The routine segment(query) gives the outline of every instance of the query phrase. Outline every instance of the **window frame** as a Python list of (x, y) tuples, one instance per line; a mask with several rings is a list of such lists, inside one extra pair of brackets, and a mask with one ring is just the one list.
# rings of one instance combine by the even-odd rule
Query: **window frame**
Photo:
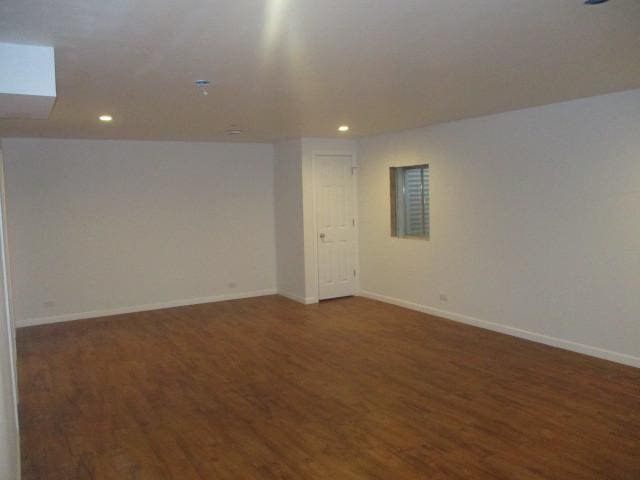
[[(431, 231), (430, 218), (430, 209), (427, 205), (426, 199), (430, 199), (430, 166), (427, 162), (423, 164), (407, 165), (390, 167), (390, 177), (391, 236), (396, 238), (403, 239), (430, 240)], [(404, 172), (414, 169), (421, 169), (421, 187), (423, 208), (424, 228), (425, 233), (423, 235), (415, 234), (406, 234), (406, 228), (400, 228), (398, 215), (398, 211), (400, 206), (398, 200), (398, 191), (400, 176), (401, 175), (403, 182), (405, 181)], [(405, 205), (402, 214), (406, 216), (407, 209)], [(406, 194), (403, 187), (403, 199)]]

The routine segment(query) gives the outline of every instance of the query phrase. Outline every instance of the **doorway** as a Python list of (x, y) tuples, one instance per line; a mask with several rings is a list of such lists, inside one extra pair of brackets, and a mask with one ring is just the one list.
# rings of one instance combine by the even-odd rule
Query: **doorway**
[(315, 154), (314, 158), (314, 171), (315, 213), (317, 240), (318, 294), (319, 300), (348, 296), (356, 294), (356, 271), (355, 267), (356, 245), (356, 227), (354, 201), (354, 156), (347, 154)]

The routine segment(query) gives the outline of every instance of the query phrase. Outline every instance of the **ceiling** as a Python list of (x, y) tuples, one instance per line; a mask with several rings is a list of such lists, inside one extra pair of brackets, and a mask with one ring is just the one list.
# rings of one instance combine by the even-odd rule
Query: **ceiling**
[[(81, 0), (0, 0), (0, 41), (55, 46), (58, 98), (49, 120), (0, 120), (0, 136), (29, 136), (140, 139), (266, 141), (302, 136), (338, 136), (337, 127), (345, 123), (351, 126), (348, 136), (364, 136), (640, 87), (640, 0), (613, 0), (600, 6), (584, 6), (582, 0)], [(207, 97), (198, 92), (192, 81), (205, 78), (213, 82)], [(231, 138), (224, 133), (234, 123), (245, 131)], [(98, 115), (109, 112), (115, 118), (111, 125), (98, 122)]]

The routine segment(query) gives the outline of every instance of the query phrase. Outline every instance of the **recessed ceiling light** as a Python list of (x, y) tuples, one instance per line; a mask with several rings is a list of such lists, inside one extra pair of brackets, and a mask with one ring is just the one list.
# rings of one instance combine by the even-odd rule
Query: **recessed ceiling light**
[(585, 3), (587, 5), (596, 5), (608, 2), (608, 0), (585, 0), (584, 4)]
[(233, 125), (225, 131), (226, 134), (231, 136), (234, 135), (239, 135), (243, 133), (243, 130), (234, 125)]
[(99, 116), (99, 120), (103, 122), (111, 122), (113, 119), (111, 115), (105, 115), (107, 114)]
[(348, 132), (349, 130), (349, 126), (345, 125), (343, 125), (338, 128), (338, 130), (341, 132)]

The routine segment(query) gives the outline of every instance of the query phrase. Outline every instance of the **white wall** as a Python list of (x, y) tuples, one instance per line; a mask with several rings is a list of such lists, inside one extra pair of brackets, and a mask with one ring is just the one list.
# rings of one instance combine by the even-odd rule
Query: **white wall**
[(7, 94), (44, 96), (51, 97), (56, 97), (56, 88), (55, 67), (54, 48), (49, 46), (41, 46), (4, 43), (0, 43), (0, 62), (3, 66), (4, 73), (0, 78), (0, 93)]
[(37, 118), (44, 119), (48, 117), (55, 101), (56, 95), (55, 61), (53, 47), (28, 45), (21, 45), (6, 43), (0, 43), (0, 65), (2, 65), (2, 75), (0, 75), (0, 118)]
[(278, 276), (278, 285), (279, 293), (303, 303), (318, 303), (317, 239), (315, 221), (313, 162), (314, 154), (343, 154), (356, 156), (357, 145), (355, 141), (343, 139), (303, 138), (277, 144), (275, 156), (276, 224)]
[[(15, 351), (14, 328), (9, 316), (10, 310), (5, 290), (7, 279), (4, 258), (5, 260), (4, 227), (5, 227), (3, 205), (0, 205), (0, 252), (0, 478), (10, 480), (18, 480), (20, 464), (17, 405), (17, 395), (15, 377)], [(0, 189), (2, 191), (3, 179), (2, 172), (3, 156), (0, 144)], [(0, 203), (4, 201), (4, 196), (0, 190)]]
[(13, 367), (13, 329), (6, 313), (6, 300), (4, 288), (5, 277), (0, 274), (0, 478), (8, 480), (18, 480), (19, 458), (19, 440), (16, 405), (16, 392), (14, 388)]
[(277, 144), (275, 150), (275, 170), (274, 174), (275, 196), (275, 217), (277, 264), (277, 283), (279, 293), (302, 303), (306, 303), (304, 253), (304, 239), (302, 177), (302, 147), (300, 139)]
[(276, 283), (273, 184), (273, 146), (261, 144), (234, 144), (28, 139), (4, 139), (7, 185), (8, 223), (15, 316), (18, 324), (98, 315), (110, 311), (122, 311), (275, 292)]
[[(640, 366), (640, 90), (621, 93), (463, 121), (361, 140), (359, 187), (361, 285), (365, 294), (501, 331)], [(391, 238), (389, 232), (389, 166), (429, 163), (431, 171), (431, 237), (429, 241)], [(440, 292), (449, 296), (446, 302), (439, 299)]]

